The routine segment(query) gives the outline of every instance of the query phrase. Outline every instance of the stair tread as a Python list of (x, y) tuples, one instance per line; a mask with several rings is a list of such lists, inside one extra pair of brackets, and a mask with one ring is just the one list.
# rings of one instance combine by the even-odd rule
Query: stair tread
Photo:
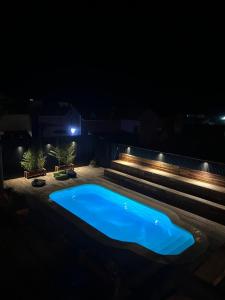
[(213, 190), (225, 194), (225, 188), (214, 184), (208, 183), (198, 180), (185, 177), (178, 175), (172, 174), (165, 171), (159, 170), (144, 166), (141, 166), (135, 163), (133, 163), (121, 160), (114, 160), (113, 163), (121, 164), (121, 165), (134, 167), (139, 169), (150, 173), (154, 173), (162, 176), (171, 178), (198, 186)]
[(146, 185), (152, 186), (162, 190), (188, 198), (208, 205), (225, 211), (225, 206), (209, 200), (202, 198), (186, 193), (170, 188), (166, 187), (166, 186), (154, 183), (149, 181), (123, 172), (108, 168), (107, 171), (110, 172), (117, 174), (118, 174), (121, 176), (129, 178), (137, 181)]

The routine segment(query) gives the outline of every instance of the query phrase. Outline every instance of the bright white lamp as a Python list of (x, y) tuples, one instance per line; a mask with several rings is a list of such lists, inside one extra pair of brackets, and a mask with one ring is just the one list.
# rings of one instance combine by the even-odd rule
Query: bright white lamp
[(72, 127), (70, 129), (71, 134), (75, 134), (76, 130), (76, 128)]

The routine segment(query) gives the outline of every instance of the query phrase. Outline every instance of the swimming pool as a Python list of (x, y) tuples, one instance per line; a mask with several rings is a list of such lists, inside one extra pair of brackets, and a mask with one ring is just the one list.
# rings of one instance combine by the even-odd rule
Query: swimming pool
[(161, 255), (179, 255), (194, 244), (195, 240), (191, 232), (173, 223), (169, 217), (165, 213), (120, 194), (100, 185), (94, 184), (83, 184), (78, 186), (53, 192), (49, 195), (50, 199), (108, 237), (121, 242), (134, 243), (149, 250)]

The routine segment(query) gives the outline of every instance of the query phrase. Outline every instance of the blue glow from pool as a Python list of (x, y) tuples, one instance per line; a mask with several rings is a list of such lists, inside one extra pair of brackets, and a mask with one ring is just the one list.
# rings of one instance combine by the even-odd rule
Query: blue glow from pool
[(110, 238), (120, 241), (136, 243), (152, 251), (162, 255), (176, 255), (180, 254), (195, 243), (193, 235), (188, 231), (174, 224), (166, 214), (108, 189), (99, 185), (93, 184), (85, 184), (61, 190), (54, 192), (49, 195), (50, 199), (58, 204), (96, 229)]

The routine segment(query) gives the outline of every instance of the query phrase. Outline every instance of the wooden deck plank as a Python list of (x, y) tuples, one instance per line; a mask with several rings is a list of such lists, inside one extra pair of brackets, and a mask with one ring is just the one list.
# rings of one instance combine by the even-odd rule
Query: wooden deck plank
[(184, 192), (179, 191), (175, 189), (169, 188), (163, 185), (157, 184), (116, 170), (110, 169), (105, 169), (104, 175), (108, 178), (114, 180), (119, 183), (151, 197), (154, 197), (159, 200), (167, 203), (176, 207), (178, 207), (215, 221), (225, 225), (225, 206), (199, 197), (194, 196)]
[(225, 204), (225, 187), (218, 186), (204, 182), (199, 181), (194, 179), (191, 179), (177, 175), (172, 174), (164, 171), (154, 169), (134, 163), (121, 160), (112, 161), (111, 167), (119, 171), (153, 182), (175, 189), (200, 197), (204, 198), (211, 201), (217, 202), (222, 205)]
[(120, 153), (119, 157), (119, 161), (120, 160), (137, 164), (141, 166), (145, 166), (154, 169), (183, 177), (188, 178), (199, 181), (204, 182), (218, 186), (224, 187), (225, 189), (225, 177), (213, 173), (200, 170), (196, 170), (188, 168), (180, 167), (180, 166), (167, 163), (160, 161), (148, 159), (124, 153)]

